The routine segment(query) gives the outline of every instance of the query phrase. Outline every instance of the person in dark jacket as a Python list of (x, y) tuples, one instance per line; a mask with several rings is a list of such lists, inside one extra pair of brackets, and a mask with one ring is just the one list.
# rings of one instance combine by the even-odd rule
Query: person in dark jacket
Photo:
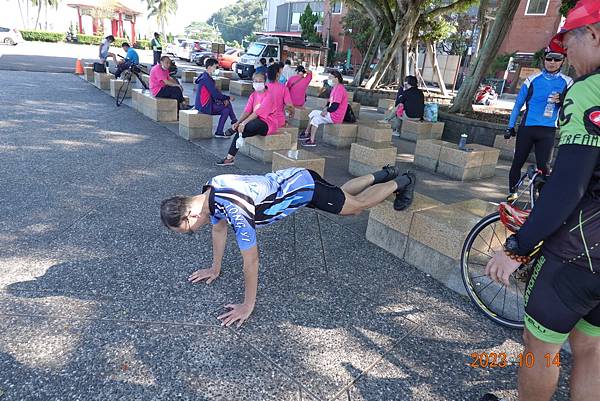
[(402, 113), (396, 113), (396, 115), (391, 122), (394, 135), (399, 136), (399, 134), (403, 120), (423, 121), (425, 103), (423, 92), (418, 87), (418, 82), (416, 76), (406, 76), (403, 87), (404, 90), (396, 100), (396, 111), (398, 107), (402, 107)]
[(265, 75), (266, 77), (267, 71), (267, 61), (265, 58), (261, 58), (259, 61), (260, 65), (255, 69), (255, 73), (259, 73)]
[(205, 63), (206, 71), (196, 79), (195, 84), (197, 85), (195, 107), (200, 113), (211, 115), (220, 115), (220, 117), (216, 131), (214, 137), (227, 138), (235, 132), (230, 128), (226, 134), (223, 130), (228, 117), (232, 125), (238, 121), (231, 104), (234, 98), (223, 94), (216, 88), (215, 83), (212, 77), (218, 65), (218, 61), (213, 58), (208, 58)]

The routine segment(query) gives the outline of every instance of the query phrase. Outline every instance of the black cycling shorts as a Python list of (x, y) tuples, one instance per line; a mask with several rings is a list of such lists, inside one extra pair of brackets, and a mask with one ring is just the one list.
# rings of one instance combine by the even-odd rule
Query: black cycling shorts
[(339, 187), (329, 183), (320, 176), (319, 174), (312, 170), (308, 170), (314, 181), (315, 186), (312, 200), (306, 207), (314, 208), (334, 214), (339, 214), (344, 206), (345, 200), (345, 194)]
[(565, 263), (547, 255), (542, 255), (535, 263), (535, 267), (525, 294), (525, 326), (534, 336), (545, 342), (559, 344), (564, 342), (574, 327), (585, 334), (592, 336), (600, 336), (600, 274), (595, 274), (583, 267)]

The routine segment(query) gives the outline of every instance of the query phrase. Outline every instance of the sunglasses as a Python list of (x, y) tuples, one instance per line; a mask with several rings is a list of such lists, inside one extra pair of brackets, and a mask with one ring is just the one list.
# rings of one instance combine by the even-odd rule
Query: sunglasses
[(560, 62), (564, 60), (564, 58), (560, 57), (561, 58), (557, 57), (546, 57), (545, 60), (549, 62), (551, 61), (556, 62)]

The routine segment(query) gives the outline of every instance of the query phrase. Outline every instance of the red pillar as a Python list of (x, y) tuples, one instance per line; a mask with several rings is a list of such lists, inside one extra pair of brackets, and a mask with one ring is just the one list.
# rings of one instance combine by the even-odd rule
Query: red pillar
[(120, 37), (124, 37), (123, 32), (123, 24), (122, 15), (119, 11), (118, 29), (118, 36)]
[(96, 35), (98, 27), (98, 23), (96, 18), (92, 17), (92, 29), (93, 35)]
[(135, 24), (135, 15), (132, 16), (131, 25), (131, 38), (132, 44), (133, 46), (136, 42), (137, 38), (136, 39)]
[(78, 22), (78, 30), (79, 34), (83, 34), (82, 19), (82, 18), (79, 6), (78, 8), (77, 6)]
[(113, 19), (111, 21), (111, 34), (115, 37), (119, 37), (118, 32), (118, 30), (117, 21)]

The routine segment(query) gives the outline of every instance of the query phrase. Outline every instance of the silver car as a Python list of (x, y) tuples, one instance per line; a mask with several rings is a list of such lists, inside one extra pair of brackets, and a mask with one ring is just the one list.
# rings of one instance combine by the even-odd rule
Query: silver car
[(0, 43), (8, 45), (15, 45), (24, 41), (21, 34), (17, 29), (12, 28), (0, 27)]

